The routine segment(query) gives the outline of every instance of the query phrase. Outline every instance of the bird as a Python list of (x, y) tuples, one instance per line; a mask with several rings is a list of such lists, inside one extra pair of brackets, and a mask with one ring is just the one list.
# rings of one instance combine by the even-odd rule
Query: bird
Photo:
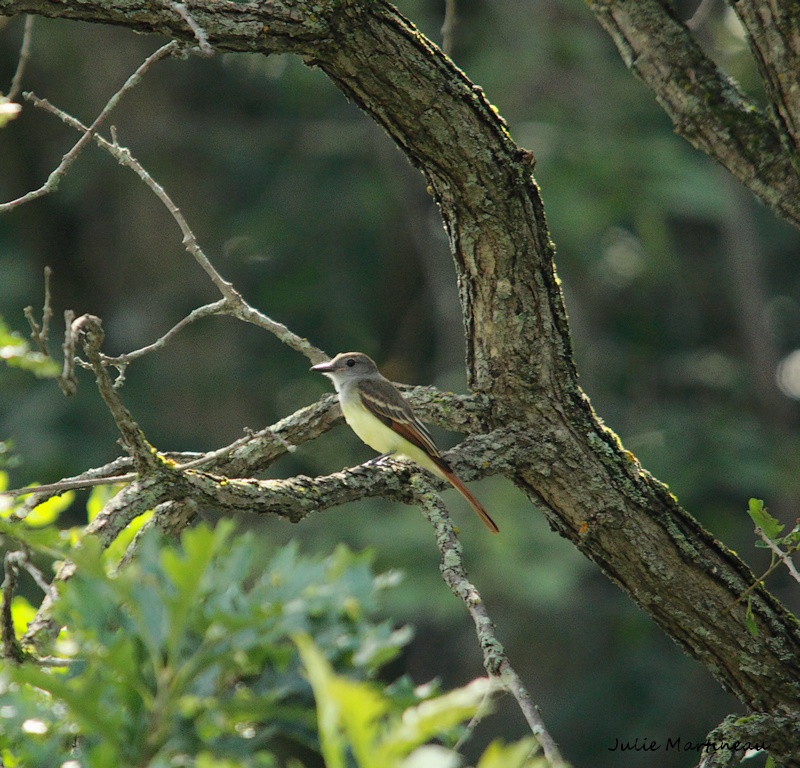
[(331, 379), (337, 392), (342, 412), (347, 423), (361, 440), (380, 454), (374, 461), (390, 456), (407, 458), (453, 486), (467, 501), (489, 530), (493, 533), (499, 533), (499, 528), (481, 504), (454, 472), (439, 451), (425, 426), (419, 420), (397, 387), (380, 373), (374, 361), (365, 354), (358, 352), (343, 352), (328, 361), (313, 365), (309, 370), (321, 373)]

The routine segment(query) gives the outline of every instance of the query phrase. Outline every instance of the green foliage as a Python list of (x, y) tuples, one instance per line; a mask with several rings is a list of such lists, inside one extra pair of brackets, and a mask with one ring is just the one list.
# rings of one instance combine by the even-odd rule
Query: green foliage
[(749, 500), (748, 513), (756, 526), (762, 529), (764, 535), (773, 540), (777, 538), (785, 526), (779, 523), (778, 520), (768, 513), (763, 500), (752, 498)]
[(782, 536), (780, 535), (786, 526), (781, 523), (768, 512), (762, 500), (750, 498), (748, 512), (756, 527), (762, 533), (766, 540), (757, 541), (755, 546), (772, 549), (773, 555), (773, 563), (783, 561), (789, 563), (788, 559), (800, 549), (800, 521), (795, 525), (790, 532)]
[[(762, 499), (750, 498), (748, 508), (748, 513), (756, 527), (756, 532), (761, 538), (755, 542), (755, 546), (769, 549), (773, 557), (770, 566), (758, 581), (762, 581), (783, 563), (796, 580), (800, 580), (791, 558), (800, 548), (800, 522), (786, 535), (780, 536), (785, 526), (769, 513)], [(747, 629), (753, 636), (757, 636), (759, 632), (752, 609), (752, 599), (748, 596), (747, 610), (745, 618)]]
[[(488, 678), (480, 678), (463, 687), (405, 708), (389, 698), (371, 683), (355, 681), (336, 675), (325, 657), (307, 636), (301, 635), (296, 638), (302, 660), (316, 697), (321, 750), (327, 768), (347, 768), (351, 756), (358, 768), (454, 768), (462, 763), (456, 751), (440, 746), (432, 746), (427, 742), (452, 732), (463, 722), (476, 716), (486, 706), (493, 684)], [(511, 766), (530, 768), (547, 765), (543, 760), (530, 758), (535, 749), (535, 741), (531, 737), (509, 746), (493, 742), (478, 763), (478, 768), (504, 768)]]
[(410, 631), (371, 621), (380, 591), (397, 579), (372, 575), (368, 556), (356, 555), (341, 546), (327, 558), (303, 558), (295, 545), (285, 546), (264, 564), (251, 535), (231, 537), (231, 524), (223, 523), (213, 530), (203, 526), (185, 533), (180, 547), (168, 547), (155, 535), (144, 536), (137, 561), (111, 578), (94, 540), (87, 539), (69, 555), (79, 568), (76, 575), (62, 585), (54, 616), (69, 629), (55, 650), (70, 653), (72, 662), (63, 668), (41, 669), (29, 664), (5, 668), (0, 679), (0, 754), (6, 765), (59, 765), (70, 757), (87, 768), (119, 765), (166, 766), (187, 764), (188, 755), (200, 765), (271, 766), (280, 750), (317, 749), (311, 691), (301, 674), (297, 650), (292, 636), (310, 635), (327, 662), (357, 678), (369, 678), (407, 642)]
[[(68, 540), (76, 534), (71, 530), (60, 530), (53, 525), (72, 501), (75, 494), (68, 492), (60, 496), (55, 496), (27, 511), (24, 505), (25, 496), (14, 498), (0, 497), (0, 546), (9, 550), (19, 549), (22, 544), (47, 556), (52, 560), (65, 560)], [(0, 470), (0, 492), (8, 487), (8, 474)]]
[(27, 342), (18, 334), (10, 330), (0, 317), (0, 357), (7, 365), (28, 371), (40, 378), (49, 378), (57, 376), (60, 372), (60, 368), (57, 363), (40, 352), (31, 350)]
[[(232, 536), (233, 525), (225, 520), (213, 530), (203, 525), (184, 534), (180, 546), (167, 546), (154, 532), (143, 537), (136, 562), (112, 575), (95, 539), (87, 538), (68, 553), (78, 573), (62, 585), (53, 616), (67, 628), (54, 646), (64, 665), (44, 669), (30, 663), (4, 669), (0, 677), (0, 760), (4, 766), (61, 765), (70, 759), (83, 768), (134, 765), (156, 768), (190, 765), (218, 768), (269, 768), (280, 765), (300, 765), (295, 755), (320, 752), (328, 768), (454, 768), (462, 762), (454, 748), (429, 744), (434, 740), (452, 744), (465, 733), (463, 723), (486, 709), (493, 684), (481, 678), (460, 689), (438, 695), (435, 686), (414, 690), (406, 678), (385, 689), (371, 680), (380, 666), (395, 657), (411, 634), (371, 620), (380, 592), (398, 582), (397, 574), (373, 575), (367, 555), (356, 555), (340, 546), (327, 558), (301, 557), (295, 544), (284, 546), (263, 564), (253, 535)], [(477, 768), (538, 768), (533, 738), (510, 745), (491, 743)], [(4, 522), (4, 530), (53, 557), (52, 541), (43, 539), (45, 528)], [(33, 608), (23, 599), (14, 599), (15, 629), (33, 616)]]

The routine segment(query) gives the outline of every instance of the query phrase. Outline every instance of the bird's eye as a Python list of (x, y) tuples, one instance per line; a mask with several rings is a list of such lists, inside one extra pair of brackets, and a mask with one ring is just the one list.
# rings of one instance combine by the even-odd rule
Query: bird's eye
[(351, 358), (346, 361), (346, 365), (349, 367), (353, 367), (355, 364), (355, 360)]

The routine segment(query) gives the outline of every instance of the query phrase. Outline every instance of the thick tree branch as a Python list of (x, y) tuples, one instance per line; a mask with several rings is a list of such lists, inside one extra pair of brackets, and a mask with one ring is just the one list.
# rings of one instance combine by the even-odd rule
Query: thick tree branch
[(672, 121), (676, 131), (694, 146), (722, 164), (733, 176), (780, 216), (796, 226), (800, 226), (800, 173), (797, 166), (797, 131), (800, 109), (795, 77), (784, 77), (779, 85), (776, 67), (788, 65), (785, 73), (797, 73), (798, 8), (796, 3), (742, 1), (731, 3), (745, 23), (765, 77), (765, 88), (774, 98), (782, 123), (780, 127), (737, 87), (703, 51), (689, 29), (676, 16), (667, 0), (587, 0), (587, 4), (616, 44), (624, 63), (648, 86)]
[(747, 32), (750, 46), (762, 77), (762, 81), (777, 118), (786, 151), (794, 167), (795, 175), (800, 175), (800, 92), (797, 75), (800, 70), (800, 5), (773, 0), (739, 0), (730, 4)]
[[(370, 497), (381, 497), (410, 504), (416, 502), (410, 479), (415, 467), (406, 461), (386, 461), (377, 466), (370, 462), (323, 477), (311, 478), (303, 476), (274, 480), (258, 480), (251, 478), (232, 478), (192, 469), (184, 470), (167, 462), (148, 475), (135, 478), (110, 500), (86, 528), (85, 534), (97, 537), (103, 547), (109, 546), (132, 521), (149, 510), (156, 510), (152, 524), (176, 535), (191, 522), (198, 508), (214, 510), (222, 514), (273, 514), (296, 523), (313, 513)], [(504, 434), (475, 436), (466, 440), (459, 447), (458, 455), (444, 454), (460, 476), (467, 480), (484, 475), (488, 466), (494, 472), (512, 470), (506, 459), (513, 455), (514, 435)], [(59, 628), (50, 618), (54, 596), (48, 592), (22, 641), (42, 647), (57, 635)], [(55, 576), (57, 581), (70, 579), (76, 569), (72, 563), (66, 561)], [(329, 418), (321, 412), (321, 420), (305, 420), (304, 428), (314, 431)], [(450, 488), (447, 483), (431, 477), (430, 483), (440, 490)], [(318, 405), (311, 407), (320, 415)]]

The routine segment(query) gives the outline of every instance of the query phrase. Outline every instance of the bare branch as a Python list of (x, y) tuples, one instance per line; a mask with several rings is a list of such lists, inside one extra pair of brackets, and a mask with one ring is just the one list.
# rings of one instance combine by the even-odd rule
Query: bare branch
[(209, 57), (214, 55), (214, 49), (210, 44), (206, 33), (191, 14), (185, 4), (173, 0), (169, 0), (166, 4), (169, 8), (173, 9), (179, 16), (185, 20), (192, 31), (198, 43), (198, 50), (204, 56)]
[[(218, 289), (224, 298), (234, 303), (242, 302), (241, 298), (230, 283), (223, 279), (202, 250), (191, 228), (178, 207), (164, 189), (144, 168), (133, 156), (129, 150), (118, 143), (115, 132), (112, 136), (113, 142), (109, 143), (99, 137), (96, 138), (98, 144), (109, 152), (122, 165), (134, 171), (158, 198), (167, 209), (180, 228), (183, 235), (183, 243), (186, 249), (203, 269)], [(77, 121), (48, 103), (41, 103), (44, 107), (78, 130), (86, 132), (87, 128)]]
[[(144, 168), (129, 150), (118, 143), (114, 132), (114, 140), (110, 142), (49, 102), (32, 94), (24, 94), (34, 105), (51, 113), (75, 129), (84, 133), (84, 138), (91, 135), (99, 146), (111, 154), (122, 165), (134, 171), (159, 199), (175, 220), (182, 232), (184, 246), (206, 273), (223, 296), (223, 301), (197, 309), (166, 334), (165, 338), (134, 354), (143, 354), (161, 347), (176, 332), (197, 319), (215, 314), (226, 314), (265, 329), (274, 335), (283, 343), (302, 354), (313, 363), (328, 359), (328, 355), (305, 339), (292, 332), (284, 325), (273, 320), (248, 304), (229, 282), (220, 275), (200, 246), (191, 228), (178, 207), (164, 189)], [(127, 362), (124, 355), (108, 361), (123, 363)]]
[(12, 603), (18, 580), (19, 569), (23, 569), (27, 571), (37, 585), (51, 601), (56, 598), (56, 591), (52, 585), (48, 584), (41, 572), (30, 560), (28, 549), (24, 547), (19, 550), (7, 552), (4, 558), (4, 565), (5, 575), (1, 586), (2, 592), (2, 606), (0, 610), (0, 637), (2, 637), (2, 658), (18, 663), (24, 661), (24, 654), (20, 643), (16, 637), (13, 624)]
[(179, 44), (173, 41), (161, 47), (144, 62), (128, 79), (123, 85), (109, 100), (92, 124), (86, 130), (84, 134), (72, 148), (63, 158), (55, 170), (51, 172), (47, 180), (39, 189), (31, 191), (19, 198), (0, 205), (0, 213), (10, 210), (30, 201), (43, 196), (56, 190), (61, 180), (95, 133), (104, 122), (123, 97), (127, 93), (139, 83), (143, 75), (158, 61), (170, 55), (179, 49)]
[(774, 554), (778, 560), (784, 564), (795, 581), (800, 582), (800, 575), (793, 562), (789, 553), (783, 551), (774, 541), (769, 538), (761, 527), (757, 526), (754, 531), (762, 540), (766, 545)]
[(539, 713), (521, 679), (512, 666), (504, 649), (497, 636), (493, 622), (477, 589), (469, 580), (463, 562), (461, 544), (454, 531), (449, 514), (440, 497), (433, 492), (426, 476), (414, 472), (410, 482), (427, 518), (435, 530), (437, 544), (441, 557), (440, 570), (443, 578), (451, 590), (465, 605), (473, 621), (483, 654), (484, 666), (488, 674), (501, 682), (503, 686), (515, 699), (551, 767), (566, 765), (553, 738), (549, 734)]
[[(127, 474), (104, 477), (86, 477), (82, 475), (72, 479), (63, 479), (53, 483), (44, 484), (22, 488), (13, 489), (0, 492), (0, 496), (16, 497), (30, 494), (43, 495), (50, 497), (61, 494), (70, 490), (84, 490), (95, 486), (121, 484), (130, 482), (137, 477), (137, 473), (127, 473)], [(41, 503), (40, 499), (35, 503)], [(88, 470), (92, 472), (96, 470)]]
[(154, 342), (144, 347), (134, 351), (116, 356), (103, 355), (104, 362), (117, 366), (124, 366), (135, 360), (148, 354), (163, 349), (168, 342), (189, 324), (206, 317), (222, 314), (227, 305), (226, 300), (222, 299), (215, 302), (195, 309), (166, 333)]
[[(671, 4), (660, 0), (639, 0), (635, 3), (622, 0), (587, 0), (588, 6), (614, 41), (625, 64), (646, 84), (675, 125), (675, 130), (695, 147), (718, 161), (741, 183), (779, 215), (797, 227), (800, 222), (800, 181), (791, 161), (794, 156), (786, 151), (781, 134), (772, 117), (746, 96), (739, 88), (703, 51), (690, 29), (677, 18)], [(788, 54), (793, 50), (784, 24), (771, 23), (769, 36), (762, 28), (758, 40), (778, 41)], [(747, 17), (742, 15), (739, 6), (753, 6), (752, 16), (756, 17), (772, 4), (734, 3), (732, 6), (748, 26)], [(787, 104), (798, 101), (798, 96), (785, 94), (783, 90), (796, 91), (794, 78), (786, 78), (786, 88), (778, 88)], [(789, 67), (786, 72), (795, 72), (797, 67)], [(786, 10), (787, 17), (797, 12)], [(754, 27), (762, 24), (751, 19)]]
[(49, 266), (45, 266), (44, 271), (44, 303), (42, 313), (42, 321), (40, 326), (33, 315), (33, 307), (29, 306), (24, 309), (24, 315), (28, 321), (31, 328), (31, 337), (36, 344), (40, 352), (49, 357), (49, 351), (47, 345), (49, 333), (49, 324), (52, 317), (50, 282), (52, 271)]
[(156, 470), (159, 465), (154, 448), (149, 444), (140, 428), (124, 405), (109, 376), (103, 362), (100, 350), (104, 337), (100, 318), (86, 314), (77, 319), (70, 325), (73, 336), (80, 335), (85, 353), (95, 375), (100, 395), (111, 413), (122, 436), (123, 444), (132, 457), (137, 471), (141, 474)]
[(132, 460), (127, 456), (122, 456), (103, 466), (90, 469), (74, 477), (66, 478), (53, 483), (10, 490), (0, 492), (0, 496), (16, 497), (31, 494), (30, 498), (25, 500), (24, 507), (29, 510), (51, 497), (69, 490), (78, 490), (100, 485), (130, 482), (136, 477), (135, 473), (129, 472), (133, 465)]
[(787, 153), (792, 159), (796, 173), (800, 175), (800, 95), (796, 75), (800, 66), (800, 11), (796, 3), (755, 2), (731, 2), (731, 8), (737, 15), (747, 33), (747, 40), (759, 70), (763, 84), (782, 136)]
[(23, 36), (17, 67), (13, 76), (7, 98), (10, 101), (14, 101), (21, 90), (21, 86), (23, 75), (31, 53), (31, 48), (34, 19), (34, 15), (27, 15), (25, 22)]
[[(208, 453), (192, 454), (167, 452), (159, 453), (162, 459), (173, 463), (172, 468), (177, 471), (206, 467), (211, 472), (229, 477), (248, 477), (264, 470), (286, 453), (326, 432), (343, 419), (335, 395), (325, 395), (317, 402), (302, 408), (272, 425), (253, 433), (249, 433), (226, 446)], [(433, 387), (404, 387), (404, 391), (417, 412), (426, 420), (449, 430), (477, 434), (458, 445), (456, 457), (448, 459), (466, 479), (479, 477), (511, 469), (515, 452), (507, 434), (495, 433), (483, 434), (487, 405), (480, 397), (440, 392)], [(32, 495), (25, 505), (30, 509), (51, 496), (70, 490), (86, 489), (97, 486), (129, 483), (138, 476), (130, 470), (132, 463), (128, 457), (120, 457), (111, 463), (53, 483), (1, 491), (0, 496)], [(485, 455), (492, 458), (487, 462), (481, 460)]]
[(74, 369), (75, 365), (76, 345), (76, 338), (72, 331), (73, 323), (75, 318), (72, 310), (68, 309), (64, 311), (65, 333), (64, 341), (62, 346), (63, 352), (63, 363), (62, 372), (57, 379), (59, 385), (65, 395), (69, 396), (74, 395), (77, 391), (77, 382)]

